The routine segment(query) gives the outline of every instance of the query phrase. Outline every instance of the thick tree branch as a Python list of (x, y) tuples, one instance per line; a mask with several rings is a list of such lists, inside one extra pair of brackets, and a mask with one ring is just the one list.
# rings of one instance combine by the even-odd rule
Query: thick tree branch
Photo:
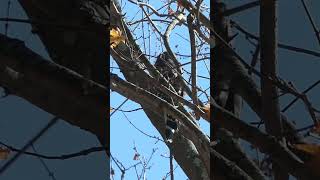
[[(189, 32), (191, 52), (191, 75), (192, 93), (192, 98), (193, 102), (196, 106), (198, 105), (197, 90), (196, 85), (197, 87), (197, 79), (196, 81), (197, 75), (197, 71), (196, 55), (197, 51), (196, 46), (196, 42), (194, 32), (193, 24), (194, 18), (192, 14), (189, 14), (187, 18), (187, 20)], [(197, 112), (194, 110), (196, 112), (195, 115), (197, 120), (200, 118)]]
[[(97, 136), (103, 145), (107, 145), (106, 123), (107, 115), (107, 102), (108, 100), (106, 87), (89, 80), (85, 79), (80, 75), (75, 72), (52, 62), (46, 60), (26, 47), (22, 41), (5, 37), (4, 35), (0, 35), (0, 84), (8, 89), (13, 94), (23, 98), (35, 105), (50, 113), (62, 118), (67, 122), (89, 131)], [(84, 96), (82, 84), (85, 82), (89, 84), (88, 94)]]
[[(93, 2), (78, 0), (73, 1), (53, 0), (49, 0), (45, 2), (41, 0), (35, 0), (31, 1), (27, 0), (19, 0), (19, 2), (25, 11), (31, 22), (46, 22), (50, 25), (39, 23), (32, 24), (33, 32), (37, 34), (46, 48), (51, 59), (55, 62), (68, 68), (73, 70), (87, 78), (106, 86), (107, 82), (107, 75), (106, 70), (108, 62), (107, 59), (108, 58), (107, 49), (108, 43), (106, 43), (108, 38), (107, 27), (107, 20), (108, 16), (106, 8), (107, 4), (104, 0), (97, 0)], [(82, 28), (76, 29), (64, 28), (52, 28), (52, 24), (67, 24), (72, 27), (85, 27), (86, 31)], [(83, 84), (83, 86), (87, 86), (87, 84)]]
[(214, 116), (217, 117), (217, 120), (213, 121), (213, 126), (222, 127), (230, 131), (234, 134), (247, 141), (256, 147), (262, 152), (267, 154), (274, 158), (275, 162), (279, 165), (285, 170), (289, 172), (294, 176), (298, 178), (309, 179), (320, 179), (309, 169), (308, 169), (302, 161), (290, 151), (289, 151), (287, 147), (280, 143), (273, 137), (262, 132), (258, 129), (249, 125), (242, 120), (241, 120), (236, 117), (231, 113), (227, 111), (213, 101), (212, 100), (211, 104), (214, 110)]
[[(240, 168), (255, 180), (266, 180), (267, 178), (259, 168), (257, 164), (252, 161), (251, 159), (241, 147), (241, 146), (238, 140), (234, 138), (231, 132), (226, 130), (227, 129), (220, 128), (217, 133), (219, 138), (219, 142), (217, 145), (213, 146), (214, 149), (222, 155), (228, 158), (228, 160), (232, 161)], [(217, 170), (214, 171), (218, 172)]]
[[(282, 122), (280, 116), (279, 93), (276, 85), (266, 77), (271, 77), (273, 78), (277, 76), (277, 24), (277, 1), (262, 0), (260, 7), (260, 33), (261, 55), (261, 67), (260, 65), (261, 73), (264, 75), (261, 79), (261, 87), (262, 119), (265, 123), (266, 131), (271, 135), (277, 138), (282, 139)], [(273, 164), (272, 168), (274, 172), (274, 176), (275, 180), (284, 180), (290, 178), (277, 164)], [(281, 143), (285, 143), (284, 141), (280, 142)]]
[[(175, 137), (173, 140), (173, 144), (168, 147), (176, 146), (176, 144), (180, 144), (180, 146), (186, 143), (183, 136), (198, 142), (194, 144), (196, 144), (198, 148), (204, 148), (209, 150), (209, 140), (195, 124), (184, 114), (175, 108), (170, 104), (147, 91), (131, 83), (126, 82), (121, 79), (116, 75), (112, 74), (110, 80), (110, 88), (115, 91), (128, 98), (140, 104), (145, 109), (153, 109), (153, 113), (159, 118), (163, 117), (163, 112), (165, 111), (172, 115), (175, 118), (181, 121), (187, 128), (181, 130), (182, 137), (177, 135)], [(198, 158), (194, 155), (192, 155), (192, 151), (187, 153), (182, 153), (189, 156), (191, 155), (194, 156), (191, 162), (196, 162), (194, 158)], [(178, 149), (172, 148), (174, 153), (178, 151), (184, 151), (184, 149)], [(206, 179), (205, 174), (200, 174), (201, 179)], [(196, 177), (195, 174), (191, 174), (191, 177)], [(163, 131), (161, 128), (160, 132), (163, 136)], [(196, 165), (196, 169), (201, 170)], [(175, 155), (176, 158), (181, 156)], [(155, 108), (158, 111), (154, 111)], [(201, 169), (202, 172), (205, 169)], [(182, 164), (182, 166), (186, 164)]]
[(225, 180), (231, 180), (235, 179), (240, 180), (253, 180), (249, 175), (237, 166), (234, 162), (230, 161), (223, 156), (218, 152), (215, 149), (211, 148), (210, 155), (213, 160), (215, 167), (211, 173), (220, 174), (217, 176), (215, 176), (215, 178)]

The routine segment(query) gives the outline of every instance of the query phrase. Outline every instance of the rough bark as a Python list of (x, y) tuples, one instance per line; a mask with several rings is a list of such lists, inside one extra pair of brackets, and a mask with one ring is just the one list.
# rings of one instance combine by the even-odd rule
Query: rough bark
[[(0, 34), (0, 84), (9, 90), (10, 93), (25, 99), (43, 110), (61, 118), (67, 122), (80, 128), (88, 131), (96, 135), (99, 139), (102, 145), (108, 146), (105, 122), (107, 115), (106, 104), (108, 100), (107, 91), (106, 87), (86, 79), (82, 76), (75, 72), (50, 61), (46, 60), (26, 47), (23, 42), (18, 40), (9, 38)], [(88, 83), (90, 87), (87, 95), (83, 94), (82, 83)]]
[[(231, 89), (233, 78), (229, 73), (225, 71), (221, 68), (225, 63), (225, 59), (230, 52), (230, 50), (224, 44), (222, 41), (216, 38), (216, 44), (215, 49), (212, 55), (213, 57), (212, 67), (213, 75), (211, 76), (212, 80), (211, 89), (211, 93), (215, 100), (223, 107), (227, 110), (234, 113), (239, 118), (242, 106), (242, 98)], [(239, 140), (232, 135), (221, 137), (222, 133), (218, 133), (226, 131), (214, 126), (211, 126), (211, 135), (212, 140), (216, 140), (220, 142), (213, 148), (227, 159), (238, 165), (241, 170), (248, 174), (249, 178), (260, 179), (265, 179), (264, 175), (254, 163), (254, 162), (249, 159), (243, 151), (237, 142)], [(214, 29), (217, 34), (227, 42), (231, 35), (229, 29), (230, 29), (228, 21), (223, 15), (225, 11), (225, 5), (217, 0), (213, 2), (213, 12), (215, 13), (215, 17), (213, 19), (214, 23)], [(213, 167), (211, 179), (219, 177), (223, 171), (219, 170), (219, 167)], [(213, 161), (217, 157), (211, 157)], [(211, 163), (215, 163), (214, 161)]]
[[(266, 75), (261, 78), (261, 84), (262, 120), (265, 124), (266, 130), (270, 135), (274, 136), (279, 139), (280, 143), (284, 143), (284, 141), (281, 142), (282, 136), (282, 123), (280, 114), (279, 95), (277, 86), (266, 77), (272, 77), (272, 78), (277, 76), (277, 36), (277, 1), (262, 0), (260, 7), (260, 34), (261, 56), (261, 61), (260, 70), (263, 75)], [(272, 167), (273, 171), (275, 180), (284, 180), (289, 178), (288, 174), (282, 170), (283, 169), (273, 162)]]
[(223, 120), (213, 121), (212, 125), (225, 128), (231, 132), (235, 135), (247, 141), (254, 146), (258, 148), (261, 152), (272, 156), (276, 163), (295, 177), (305, 179), (319, 179), (320, 177), (313, 172), (294, 154), (285, 146), (274, 138), (274, 137), (269, 135), (262, 132), (258, 129), (249, 125), (242, 120), (239, 119), (230, 112), (227, 111), (220, 106), (213, 102), (212, 103), (213, 107), (215, 110), (215, 117), (223, 117)]
[[(78, 0), (67, 1), (59, 0), (50, 0), (46, 1), (36, 0), (18, 0), (29, 18), (29, 20), (37, 23), (32, 23), (32, 32), (38, 35), (50, 56), (51, 60), (80, 74), (84, 77), (107, 87), (108, 74), (106, 70), (108, 66), (108, 56), (107, 49), (109, 37), (107, 31), (107, 20), (109, 17), (107, 9), (107, 2), (103, 0), (96, 0), (92, 1)], [(91, 126), (88, 122), (93, 121), (98, 121), (99, 127), (105, 133), (100, 140), (105, 145), (109, 144), (109, 135), (107, 135), (107, 122), (108, 116), (98, 117), (94, 115), (91, 117), (86, 116), (86, 125)], [(90, 83), (83, 81), (81, 88), (85, 95), (90, 92)], [(109, 98), (104, 99), (105, 95), (100, 97), (105, 103), (105, 108), (108, 108)], [(72, 109), (72, 106), (67, 107)]]
[[(19, 2), (25, 11), (31, 21), (44, 22), (39, 24), (32, 24), (33, 33), (36, 33), (40, 38), (53, 61), (75, 71), (84, 76), (106, 86), (107, 82), (107, 76), (106, 69), (108, 64), (107, 43), (108, 36), (107, 29), (107, 19), (109, 18), (106, 11), (107, 2), (100, 0), (91, 1), (79, 0), (66, 1), (62, 0), (50, 0), (46, 1), (38, 0), (19, 0)], [(46, 23), (57, 24), (57, 25), (62, 24), (66, 26), (63, 28), (52, 25), (48, 26)], [(94, 10), (95, 14), (91, 14)]]

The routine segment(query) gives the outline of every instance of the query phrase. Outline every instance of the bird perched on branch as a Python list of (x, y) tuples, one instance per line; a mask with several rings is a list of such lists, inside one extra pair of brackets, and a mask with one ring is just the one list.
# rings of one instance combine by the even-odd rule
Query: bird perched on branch
[[(180, 67), (180, 63), (173, 58), (172, 58), (168, 52), (164, 52), (158, 56), (156, 61), (155, 64), (156, 69), (161, 73), (168, 82), (159, 81), (161, 82), (160, 83), (168, 88), (169, 88), (170, 83), (172, 86), (178, 94), (178, 95), (183, 96), (183, 88), (181, 84), (178, 79), (179, 75), (183, 74)], [(164, 113), (164, 117), (166, 125), (165, 134), (166, 141), (170, 143), (172, 142), (173, 135), (174, 133), (177, 129), (178, 128), (176, 119), (171, 116), (172, 115)], [(178, 106), (177, 105), (172, 98), (168, 95), (158, 90), (156, 94), (156, 95), (174, 106)]]

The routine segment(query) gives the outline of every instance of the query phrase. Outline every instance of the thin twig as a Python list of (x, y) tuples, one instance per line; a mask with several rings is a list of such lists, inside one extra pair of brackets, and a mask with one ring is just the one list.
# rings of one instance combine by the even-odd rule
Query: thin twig
[(163, 140), (158, 137), (154, 136), (152, 136), (139, 129), (139, 128), (132, 123), (126, 115), (124, 112), (123, 114), (128, 122), (137, 130), (141, 133), (150, 138), (157, 139), (155, 140), (165, 142)]
[(119, 109), (130, 99), (126, 98), (126, 100), (124, 100), (114, 111), (110, 114), (110, 118), (115, 112), (119, 111), (117, 110)]
[[(38, 157), (39, 160), (43, 166), (46, 170), (49, 176), (50, 177), (54, 180), (56, 180), (56, 179), (53, 172), (50, 170), (48, 166), (45, 162), (41, 157)], [(33, 144), (32, 147), (32, 148), (35, 153), (37, 153), (36, 149), (35, 148)]]
[(23, 147), (18, 153), (4, 164), (0, 169), (0, 175), (7, 170), (10, 166), (33, 144), (51, 127), (58, 122), (59, 118), (58, 117), (54, 117), (54, 118), (50, 120), (48, 124), (34, 137), (25, 145)]
[(12, 146), (6, 144), (2, 142), (0, 142), (0, 144), (4, 146), (12, 151), (25, 154), (26, 155), (28, 155), (40, 158), (52, 160), (62, 160), (69, 159), (81, 156), (84, 156), (95, 152), (99, 152), (107, 150), (109, 150), (105, 147), (100, 146), (98, 147), (93, 147), (79, 151), (79, 152), (67, 154), (61, 155), (51, 156), (40, 154), (36, 152), (34, 153), (21, 150), (23, 149), (18, 149)]
[(259, 0), (252, 2), (242, 5), (239, 6), (231, 9), (229, 9), (223, 12), (222, 15), (226, 16), (230, 16), (243, 11), (253, 8), (260, 5), (260, 0)]
[[(256, 49), (252, 57), (251, 64), (250, 64), (252, 68), (256, 68), (255, 67), (257, 63), (259, 58), (260, 48), (260, 44), (258, 43), (256, 47)], [(250, 70), (248, 70), (248, 74), (251, 75), (252, 73), (252, 71)]]
[(320, 33), (317, 27), (316, 26), (316, 25), (313, 19), (307, 6), (305, 2), (305, 0), (301, 0), (301, 1), (306, 12), (309, 20), (312, 26), (314, 32), (320, 46)]
[[(299, 98), (297, 97), (296, 96), (294, 100), (293, 100), (280, 111), (283, 112), (283, 113), (287, 111)], [(320, 84), (320, 80), (318, 80), (309, 87), (302, 92), (304, 94), (305, 94), (311, 90), (319, 84)]]
[[(306, 49), (293, 46), (287, 45), (288, 44), (278, 43), (279, 48), (285, 49), (296, 52), (301, 53), (302, 53), (318, 57), (320, 57), (320, 52), (318, 52)], [(232, 20), (230, 20), (231, 25), (233, 26), (239, 31), (248, 37), (255, 40), (259, 41), (260, 38), (257, 36), (250, 33), (242, 27), (239, 24)]]

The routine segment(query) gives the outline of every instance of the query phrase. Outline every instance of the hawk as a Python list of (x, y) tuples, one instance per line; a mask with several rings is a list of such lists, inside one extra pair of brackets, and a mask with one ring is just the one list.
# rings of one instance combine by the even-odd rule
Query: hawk
[[(179, 81), (179, 75), (183, 75), (180, 67), (180, 63), (173, 58), (172, 58), (168, 52), (164, 52), (158, 56), (156, 61), (154, 65), (159, 72), (163, 75), (168, 82), (166, 82), (160, 81), (160, 83), (168, 88), (169, 88), (170, 83), (172, 86), (179, 95), (183, 96), (183, 88), (180, 82)], [(168, 114), (164, 114), (165, 124), (166, 122), (165, 136), (165, 140), (170, 143), (172, 143), (173, 133), (177, 130), (178, 126), (177, 124), (177, 120), (170, 115)], [(171, 97), (164, 93), (157, 90), (156, 95), (174, 106), (178, 106), (177, 105)]]

